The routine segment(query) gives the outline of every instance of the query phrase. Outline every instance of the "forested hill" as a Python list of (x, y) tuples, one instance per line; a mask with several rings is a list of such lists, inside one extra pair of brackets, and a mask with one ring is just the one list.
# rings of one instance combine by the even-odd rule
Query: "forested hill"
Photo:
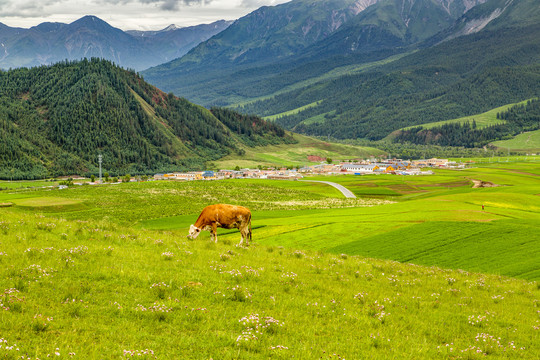
[(163, 92), (148, 84), (135, 72), (122, 69), (105, 60), (92, 59), (78, 62), (64, 62), (49, 66), (0, 72), (0, 179), (30, 179), (51, 176), (96, 173), (98, 154), (102, 154), (104, 170), (111, 174), (144, 173), (190, 169), (203, 169), (206, 161), (218, 159), (232, 152), (242, 152), (245, 146), (273, 144), (294, 141), (281, 128), (257, 118), (249, 118), (227, 110), (213, 109), (218, 118), (209, 110)]

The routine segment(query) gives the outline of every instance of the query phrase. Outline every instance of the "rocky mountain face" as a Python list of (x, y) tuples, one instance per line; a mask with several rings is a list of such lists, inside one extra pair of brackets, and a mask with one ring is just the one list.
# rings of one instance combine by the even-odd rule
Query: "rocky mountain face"
[(222, 66), (231, 66), (262, 62), (272, 62), (297, 53), (307, 46), (327, 37), (369, 5), (378, 0), (297, 0), (273, 7), (264, 6), (236, 21), (224, 31), (195, 48), (180, 61), (175, 61), (177, 65), (190, 67), (189, 63), (206, 64), (218, 64)]
[(487, 30), (496, 30), (501, 28), (516, 27), (524, 27), (536, 24), (540, 16), (540, 4), (532, 0), (491, 0), (479, 6), (473, 8), (465, 14), (452, 26), (433, 37), (428, 44), (432, 44), (440, 41), (449, 40), (462, 36), (478, 33), (487, 27)]
[(12, 28), (0, 23), (0, 68), (6, 68), (28, 67), (54, 63), (60, 61), (96, 57), (106, 59), (124, 67), (140, 70), (169, 61), (186, 53), (195, 46), (226, 28), (231, 22), (221, 21), (212, 24), (183, 28), (169, 28), (155, 32), (125, 32), (111, 26), (95, 16), (86, 16), (70, 24), (56, 23), (43, 23), (29, 29)]

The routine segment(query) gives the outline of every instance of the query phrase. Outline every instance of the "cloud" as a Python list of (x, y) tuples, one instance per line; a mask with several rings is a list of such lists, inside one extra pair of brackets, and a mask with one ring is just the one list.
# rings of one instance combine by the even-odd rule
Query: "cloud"
[(175, 11), (179, 10), (182, 6), (200, 6), (204, 7), (212, 2), (212, 0), (100, 0), (104, 3), (111, 4), (124, 4), (122, 5), (137, 3), (147, 5), (153, 5), (158, 8), (165, 11)]
[(191, 6), (204, 7), (212, 2), (212, 0), (137, 0), (143, 4), (154, 4), (158, 6), (161, 10), (168, 11), (175, 11), (179, 10), (184, 6)]
[(291, 0), (0, 0), (0, 22), (10, 26), (28, 28), (44, 22), (57, 22), (70, 23), (86, 15), (95, 15), (113, 26), (126, 30), (136, 29), (141, 30), (159, 30), (173, 23), (179, 26), (189, 26), (212, 22), (223, 19), (228, 20), (235, 20), (263, 5), (277, 5)]
[(290, 1), (288, 0), (242, 0), (240, 4), (242, 7), (247, 8), (258, 8), (262, 6), (270, 6), (279, 4)]

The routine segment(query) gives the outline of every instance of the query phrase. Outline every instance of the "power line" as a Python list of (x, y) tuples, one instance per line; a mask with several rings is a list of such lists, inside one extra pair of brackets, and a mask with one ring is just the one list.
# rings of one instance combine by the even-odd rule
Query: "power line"
[(99, 169), (99, 182), (102, 183), (102, 155), (100, 154), (98, 155)]

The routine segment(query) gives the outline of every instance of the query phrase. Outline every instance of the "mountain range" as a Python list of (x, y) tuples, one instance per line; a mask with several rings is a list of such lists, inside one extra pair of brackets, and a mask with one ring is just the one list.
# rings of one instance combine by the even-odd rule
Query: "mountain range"
[[(295, 0), (274, 7), (263, 7), (236, 21), (224, 31), (197, 46), (181, 58), (145, 71), (144, 75), (147, 79), (166, 91), (172, 91), (204, 105), (213, 104), (227, 105), (253, 97), (270, 95), (277, 86), (254, 93), (250, 90), (244, 95), (245, 83), (256, 83), (284, 72), (298, 72), (298, 67), (309, 68), (313, 75), (327, 70), (328, 66), (335, 66), (383, 59), (391, 55), (407, 51), (410, 46), (426, 39), (450, 27), (457, 18), (472, 7), (487, 0)], [(238, 98), (228, 99), (229, 94), (241, 94)], [(289, 83), (299, 76), (289, 77)], [(331, 62), (321, 66), (322, 61)], [(221, 86), (221, 79), (227, 86)]]
[(209, 24), (180, 28), (173, 25), (159, 31), (123, 31), (108, 24), (95, 16), (86, 16), (69, 24), (59, 23), (43, 23), (28, 29), (9, 27), (0, 23), (0, 68), (7, 68), (27, 67), (52, 64), (65, 60), (75, 60), (94, 57), (106, 59), (126, 68), (140, 70), (163, 63), (182, 56), (195, 46), (226, 28), (231, 22), (223, 20)]
[[(71, 24), (45, 23), (27, 30), (0, 26), (0, 64), (10, 67), (29, 66), (52, 63), (66, 58), (95, 57), (110, 59), (117, 65), (137, 70), (179, 56), (173, 60), (140, 72), (144, 79), (169, 95), (159, 95), (157, 99), (176, 95), (206, 107), (226, 106), (242, 113), (267, 117), (286, 129), (305, 134), (340, 139), (383, 140), (403, 128), (481, 113), (496, 107), (538, 97), (540, 90), (540, 3), (536, 0), (293, 0), (277, 6), (265, 6), (231, 23), (221, 22), (198, 27), (178, 29), (173, 26), (155, 32), (121, 31), (92, 16), (87, 16)], [(197, 143), (197, 164), (202, 166), (203, 160), (222, 156), (236, 147), (216, 145), (219, 136), (201, 122), (205, 136), (212, 138), (205, 154), (202, 143)], [(152, 114), (160, 112), (160, 102), (147, 93)], [(12, 99), (23, 107), (26, 90), (20, 90)], [(67, 66), (70, 71), (82, 71), (67, 60), (56, 66)], [(491, 139), (484, 132), (482, 142), (471, 139), (470, 144), (486, 143)], [(141, 101), (125, 96), (128, 108)], [(101, 84), (119, 76), (116, 69), (107, 73), (114, 78), (101, 80)], [(251, 117), (226, 116), (247, 123)], [(195, 46), (201, 33), (210, 38)], [(170, 147), (160, 154), (178, 156)], [(189, 52), (182, 56), (181, 44), (188, 44)], [(180, 43), (173, 44), (179, 31), (184, 34)], [(38, 100), (35, 110), (40, 114), (43, 100)], [(497, 132), (509, 137), (508, 128)], [(198, 112), (199, 107), (192, 106), (190, 111)], [(64, 97), (70, 98), (70, 92), (62, 92)], [(155, 160), (155, 164), (173, 164)], [(184, 108), (182, 116), (189, 116)], [(181, 141), (189, 143), (189, 136)]]
[(486, 111), (492, 108), (538, 96), (540, 89), (540, 2), (532, 0), (337, 0), (328, 1), (295, 0), (278, 6), (260, 9), (238, 20), (222, 32), (196, 47), (183, 57), (142, 72), (145, 79), (163, 89), (204, 105), (230, 106), (247, 113), (270, 116), (287, 129), (308, 134), (338, 138), (357, 138), (380, 139), (402, 127), (449, 119)]

